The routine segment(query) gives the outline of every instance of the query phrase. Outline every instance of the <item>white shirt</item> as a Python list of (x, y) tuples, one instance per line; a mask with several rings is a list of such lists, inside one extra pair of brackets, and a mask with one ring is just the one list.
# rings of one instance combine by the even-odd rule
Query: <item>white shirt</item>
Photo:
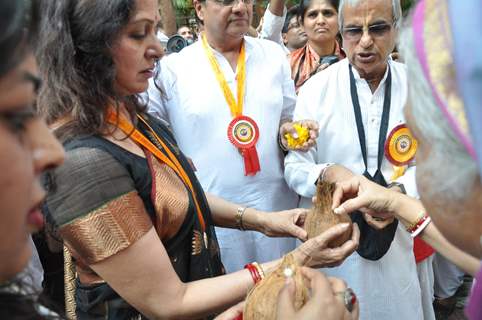
[(265, 11), (263, 18), (263, 24), (259, 36), (260, 38), (270, 40), (275, 42), (279, 44), (283, 50), (287, 55), (290, 54), (290, 51), (285, 45), (282, 38), (282, 31), (285, 21), (287, 13), (286, 7), (284, 7), (282, 16), (277, 16), (271, 12), (268, 5)]
[[(303, 197), (310, 198), (314, 195), (316, 189), (315, 184), (322, 169), (329, 163), (337, 163), (341, 164), (358, 174), (362, 174), (366, 168), (363, 161), (349, 87), (348, 59), (344, 59), (315, 76), (314, 80), (309, 79), (300, 89), (294, 119), (316, 119), (321, 127), (316, 147), (305, 153), (297, 152), (290, 152), (285, 160), (285, 176), (289, 186)], [(386, 73), (378, 88), (372, 93), (367, 82), (359, 76), (358, 72), (353, 68), (361, 110), (362, 120), (365, 131), (368, 171), (372, 175), (377, 171), (378, 142), (385, 90)], [(405, 122), (403, 112), (407, 96), (406, 73), (404, 65), (390, 60), (392, 72), (392, 88), (390, 118), (387, 134), (396, 126)], [(384, 157), (381, 168), (385, 179), (389, 182), (393, 172), (393, 165)], [(409, 195), (416, 196), (416, 190), (415, 179), (408, 179), (404, 177), (396, 180), (402, 180)], [(416, 168), (412, 167), (405, 174), (414, 178), (413, 172)], [(306, 200), (304, 204), (311, 204), (311, 200)]]
[[(294, 119), (314, 119), (319, 121), (320, 131), (316, 146), (306, 153), (290, 152), (285, 159), (285, 177), (290, 187), (302, 196), (301, 205), (305, 207), (311, 207), (311, 198), (315, 192), (315, 183), (322, 169), (329, 163), (341, 164), (357, 174), (361, 174), (365, 171), (351, 98), (348, 59), (344, 59), (310, 78), (300, 89)], [(422, 319), (420, 289), (417, 278), (412, 239), (400, 223), (388, 253), (378, 261), (370, 261), (362, 258), (355, 252), (339, 267), (322, 270), (330, 275), (343, 278), (355, 291), (361, 302), (360, 319), (374, 320), (381, 319), (399, 320), (414, 319)], [(366, 137), (368, 172), (373, 175), (377, 168), (378, 141), (385, 91), (386, 74), (378, 88), (372, 93), (367, 82), (353, 69)], [(391, 104), (388, 133), (398, 124), (404, 123), (403, 109), (407, 98), (406, 69), (404, 65), (390, 60), (392, 79)], [(409, 168), (403, 180), (408, 193), (415, 193), (414, 168)], [(388, 183), (393, 172), (393, 166), (384, 156), (381, 169)]]
[[(278, 146), (278, 133), (281, 120), (292, 118), (296, 97), (286, 56), (277, 44), (270, 41), (245, 37), (246, 51), (246, 90), (243, 113), (256, 121), (260, 131), (260, 137), (256, 145), (261, 171), (254, 176), (245, 176), (243, 158), (227, 138), (227, 128), (232, 119), (232, 115), (200, 41), (161, 61), (161, 78), (166, 97), (161, 98), (157, 89), (151, 85), (149, 91), (149, 112), (169, 122), (181, 150), (192, 159), (197, 170), (196, 174), (205, 191), (235, 203), (265, 211), (275, 211), (298, 207), (298, 196), (289, 189), (284, 179), (283, 164), (283, 155)], [(217, 229), (223, 261), (228, 271), (240, 270), (245, 264), (256, 258), (259, 262), (277, 258), (287, 250), (294, 248), (295, 242), (290, 239), (288, 246), (281, 244), (284, 240), (268, 239), (273, 245), (263, 244), (260, 234), (224, 229)], [(236, 74), (226, 59), (218, 52), (214, 51), (215, 56), (235, 98), (236, 96)]]

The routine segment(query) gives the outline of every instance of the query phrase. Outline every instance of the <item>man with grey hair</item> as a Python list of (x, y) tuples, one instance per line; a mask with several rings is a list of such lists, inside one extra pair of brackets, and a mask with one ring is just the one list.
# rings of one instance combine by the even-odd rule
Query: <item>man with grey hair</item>
[[(343, 48), (347, 57), (309, 79), (300, 90), (294, 115), (295, 119), (314, 119), (318, 121), (320, 129), (317, 145), (305, 153), (291, 151), (285, 159), (285, 177), (289, 186), (302, 196), (301, 205), (309, 208), (316, 189), (317, 181), (334, 183), (343, 181), (357, 174), (363, 174), (368, 178), (382, 185), (416, 196), (415, 167), (410, 167), (410, 155), (415, 145), (411, 136), (406, 134), (403, 110), (407, 97), (407, 79), (405, 66), (390, 59), (401, 21), (401, 9), (399, 0), (341, 0), (339, 10), (340, 29), (343, 39)], [(359, 249), (346, 260), (341, 266), (323, 270), (326, 274), (344, 279), (355, 290), (360, 302), (360, 320), (411, 320), (424, 319), (421, 300), (421, 293), (413, 251), (413, 241), (407, 231), (392, 218), (376, 219), (362, 212), (350, 215), (362, 232)], [(403, 175), (395, 171), (395, 166), (402, 167)], [(386, 144), (396, 148), (385, 148)]]

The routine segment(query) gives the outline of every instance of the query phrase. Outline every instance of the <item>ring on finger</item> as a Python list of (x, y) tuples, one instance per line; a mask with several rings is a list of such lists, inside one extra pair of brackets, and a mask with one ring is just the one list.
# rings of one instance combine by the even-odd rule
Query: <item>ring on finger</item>
[(351, 313), (357, 300), (357, 298), (354, 292), (351, 288), (348, 288), (341, 292), (337, 292), (336, 295), (341, 297), (343, 300), (344, 304), (346, 308)]

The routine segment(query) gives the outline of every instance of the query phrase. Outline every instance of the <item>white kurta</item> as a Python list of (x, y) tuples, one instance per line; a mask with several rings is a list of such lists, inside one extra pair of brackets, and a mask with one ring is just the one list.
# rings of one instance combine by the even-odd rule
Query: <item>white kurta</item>
[(263, 22), (261, 30), (259, 34), (259, 38), (273, 41), (279, 44), (285, 53), (286, 55), (290, 54), (290, 50), (286, 47), (283, 41), (282, 35), (282, 31), (285, 21), (287, 13), (287, 9), (284, 7), (282, 16), (278, 16), (273, 14), (270, 10), (268, 5), (263, 16)]
[[(162, 60), (161, 67), (161, 79), (165, 92), (164, 97), (160, 96), (157, 89), (151, 84), (149, 91), (149, 112), (169, 122), (181, 150), (192, 159), (197, 170), (196, 174), (205, 191), (241, 205), (265, 211), (275, 211), (296, 208), (298, 204), (298, 197), (294, 192), (290, 191), (283, 177), (283, 156), (278, 145), (279, 124), (282, 119), (291, 119), (296, 97), (286, 57), (279, 45), (270, 41), (246, 37), (246, 90), (243, 113), (256, 121), (260, 131), (260, 137), (256, 147), (260, 162), (261, 171), (254, 176), (245, 176), (243, 158), (227, 138), (227, 128), (232, 118), (230, 111), (204, 51), (200, 41)], [(232, 272), (243, 268), (246, 263), (254, 261), (263, 262), (278, 258), (295, 247), (295, 240), (283, 238), (268, 238), (259, 233), (217, 228), (216, 230), (221, 250), (221, 256), (227, 271)], [(213, 52), (235, 97), (236, 97), (236, 76), (228, 62), (220, 53)]]
[[(305, 207), (311, 207), (311, 198), (315, 192), (315, 183), (322, 169), (329, 163), (341, 164), (356, 173), (361, 174), (365, 169), (360, 147), (350, 92), (349, 65), (348, 59), (344, 59), (309, 79), (300, 90), (293, 119), (314, 119), (319, 121), (320, 131), (316, 146), (306, 153), (290, 152), (285, 160), (285, 177), (289, 186), (302, 196), (301, 205)], [(361, 305), (360, 320), (412, 320), (423, 319), (420, 290), (413, 251), (413, 241), (400, 223), (388, 253), (378, 261), (370, 261), (361, 257), (355, 252), (339, 267), (323, 270), (326, 274), (344, 279), (355, 290)], [(384, 97), (386, 74), (378, 89), (372, 94), (367, 82), (353, 69), (357, 88), (366, 138), (368, 165), (368, 172), (373, 175), (377, 166), (378, 141)], [(404, 122), (403, 111), (407, 96), (406, 73), (404, 65), (389, 60), (392, 73), (392, 85), (391, 106), (388, 133), (397, 125)], [(408, 193), (414, 192), (415, 185), (411, 168), (402, 179)], [(385, 157), (382, 163), (382, 172), (388, 182), (393, 172), (392, 166)]]

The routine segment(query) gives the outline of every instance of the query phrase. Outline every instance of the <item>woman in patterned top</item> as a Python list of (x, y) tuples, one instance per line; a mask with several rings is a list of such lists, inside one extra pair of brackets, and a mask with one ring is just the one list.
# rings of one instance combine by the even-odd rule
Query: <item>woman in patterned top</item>
[(338, 0), (301, 0), (298, 14), (300, 22), (308, 38), (306, 45), (301, 48), (291, 52), (289, 56), (292, 73), (292, 77), (295, 82), (296, 92), (313, 75), (325, 68), (335, 60), (328, 62), (321, 60), (325, 57), (334, 56), (342, 60), (345, 56), (337, 39), (339, 34), (338, 19)]
[[(182, 154), (168, 128), (145, 113), (136, 95), (145, 91), (162, 51), (156, 36), (159, 17), (156, 0), (72, 0), (45, 3), (39, 54), (41, 72), (46, 84), (39, 97), (39, 108), (66, 148), (66, 160), (63, 166), (51, 172), (45, 179), (49, 192), (44, 212), (73, 257), (77, 271), (76, 288), (76, 315), (78, 319), (195, 318), (208, 317), (241, 300), (254, 284), (248, 269), (224, 276), (213, 225), (257, 230), (271, 236), (295, 236), (304, 240), (306, 233), (301, 227), (305, 212), (299, 209), (274, 213), (267, 215), (251, 208), (246, 209), (204, 193), (187, 158)], [(292, 253), (302, 265), (314, 266), (338, 264), (357, 247), (358, 232), (340, 248), (328, 249), (325, 244), (342, 232), (346, 226), (336, 226), (319, 237), (307, 241)], [(261, 268), (267, 273), (279, 263), (275, 261), (263, 264)]]

